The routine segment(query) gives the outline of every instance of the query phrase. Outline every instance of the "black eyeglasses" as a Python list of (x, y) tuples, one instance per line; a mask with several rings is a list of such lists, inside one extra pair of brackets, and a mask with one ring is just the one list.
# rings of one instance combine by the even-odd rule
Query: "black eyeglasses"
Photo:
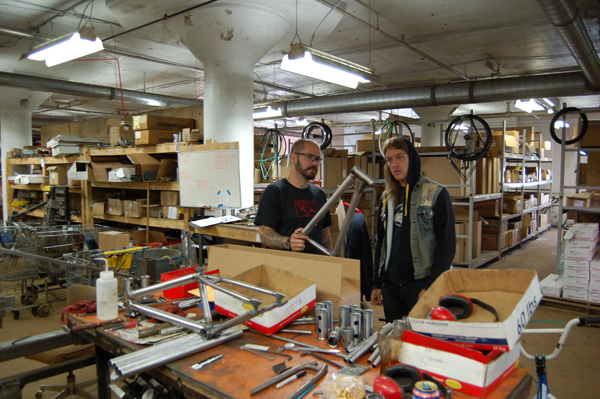
[(321, 157), (316, 157), (312, 154), (306, 153), (295, 153), (295, 154), (304, 156), (311, 162), (315, 161), (318, 163), (320, 163), (321, 162), (323, 158)]

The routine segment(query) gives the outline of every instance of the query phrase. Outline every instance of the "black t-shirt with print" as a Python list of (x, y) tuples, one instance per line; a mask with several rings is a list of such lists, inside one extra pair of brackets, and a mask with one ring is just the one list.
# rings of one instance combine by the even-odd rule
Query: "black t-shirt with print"
[[(284, 178), (273, 183), (269, 184), (261, 196), (257, 215), (254, 223), (259, 226), (267, 226), (272, 228), (279, 234), (290, 237), (297, 228), (306, 226), (327, 201), (324, 191), (311, 183), (306, 189), (300, 189), (292, 185)], [(328, 210), (308, 236), (322, 245), (322, 230), (332, 225), (331, 213)], [(307, 243), (304, 252), (320, 254), (311, 244)]]

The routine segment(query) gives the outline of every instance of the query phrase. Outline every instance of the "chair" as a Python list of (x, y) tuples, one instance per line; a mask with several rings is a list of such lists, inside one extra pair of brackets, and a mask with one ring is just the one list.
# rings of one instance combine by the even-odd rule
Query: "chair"
[[(93, 343), (88, 345), (71, 345), (27, 356), (26, 358), (39, 361), (46, 364), (53, 365), (70, 360), (94, 354), (95, 350)], [(44, 391), (60, 392), (53, 399), (62, 399), (74, 395), (82, 398), (93, 399), (96, 397), (83, 390), (84, 389), (96, 383), (95, 379), (77, 383), (72, 370), (69, 370), (67, 377), (67, 383), (64, 385), (42, 385), (36, 394), (36, 398), (41, 398)], [(67, 304), (71, 305), (81, 301), (91, 300), (95, 299), (95, 287), (80, 285), (74, 285), (68, 288), (67, 295)]]

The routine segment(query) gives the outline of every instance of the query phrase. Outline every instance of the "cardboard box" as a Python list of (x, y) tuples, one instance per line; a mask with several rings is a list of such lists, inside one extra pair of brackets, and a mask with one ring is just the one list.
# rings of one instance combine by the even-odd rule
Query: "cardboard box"
[[(460, 343), (464, 346), (482, 350), (498, 350), (506, 352), (516, 347), (522, 331), (540, 302), (542, 295), (536, 272), (531, 270), (489, 270), (449, 270), (440, 275), (412, 309), (408, 315), (413, 331), (443, 340)], [(438, 306), (440, 296), (454, 293), (476, 298), (494, 307), (500, 316), (500, 321), (494, 321), (494, 316), (483, 308), (475, 306), (473, 314), (468, 318), (456, 322), (428, 320), (426, 317), (431, 307)]]
[(164, 206), (163, 209), (163, 214), (165, 218), (174, 220), (178, 220), (183, 214), (184, 213), (180, 212), (180, 208), (176, 206)]
[(589, 292), (592, 293), (600, 293), (600, 282), (596, 281), (594, 281), (589, 283)]
[(586, 290), (582, 290), (564, 289), (563, 292), (563, 298), (578, 300), (583, 301), (587, 301), (588, 299), (588, 291)]
[(479, 398), (485, 397), (497, 387), (517, 366), (520, 353), (520, 343), (508, 352), (492, 351), (485, 354), (480, 351), (463, 347), (453, 343), (440, 340), (410, 331), (405, 329), (402, 339), (403, 343), (399, 362), (413, 366), (429, 374), (445, 385), (461, 393)]
[[(481, 254), (481, 238), (483, 222), (479, 219), (479, 215), (478, 211), (473, 211), (473, 220), (477, 221), (473, 223), (472, 240), (472, 258), (474, 259), (478, 258)], [(455, 212), (455, 221), (465, 222), (464, 231), (463, 235), (469, 235), (470, 224), (469, 212)], [(468, 239), (461, 239), (464, 241), (465, 249), (465, 255), (468, 254)], [(457, 245), (459, 244), (457, 239)]]
[(110, 215), (119, 216), (124, 216), (123, 201), (119, 199), (115, 199), (111, 198), (112, 199), (108, 199), (108, 205), (107, 203), (106, 213)]
[(456, 244), (456, 248), (455, 255), (453, 259), (453, 263), (459, 263), (466, 262), (467, 258), (466, 254), (468, 253), (467, 244), (468, 243), (466, 239), (458, 237), (460, 235), (466, 235), (467, 233), (465, 232), (467, 224), (463, 222), (457, 222), (455, 224)]
[(590, 282), (600, 282), (600, 271), (591, 271), (590, 274)]
[(479, 216), (486, 217), (484, 218), (490, 217), (492, 218), (500, 216), (500, 209), (499, 200), (491, 200), (489, 201), (484, 201), (474, 204), (475, 209), (479, 212)]
[(161, 205), (148, 205), (150, 206), (146, 206), (147, 212), (148, 217), (153, 218), (162, 218), (164, 217), (163, 206)]
[(49, 185), (65, 185), (68, 183), (67, 174), (67, 170), (66, 166), (56, 165), (47, 167), (47, 171), (49, 176)]
[(563, 282), (561, 277), (555, 274), (550, 274), (540, 282), (541, 291), (544, 296), (553, 297), (561, 297), (562, 293), (563, 286)]
[(564, 269), (567, 270), (588, 271), (590, 270), (590, 261), (568, 260), (564, 260)]
[(136, 175), (140, 175), (143, 177), (143, 181), (167, 181), (176, 180), (177, 163), (177, 159), (165, 159), (159, 160), (147, 154), (131, 154), (127, 156), (134, 165)]
[(124, 215), (125, 217), (136, 218), (146, 217), (146, 206), (147, 200), (141, 200), (123, 200)]
[(596, 303), (600, 303), (600, 293), (595, 293), (589, 292), (588, 297), (588, 301), (591, 302)]
[(105, 214), (105, 209), (107, 202), (105, 201), (99, 201), (95, 200), (93, 205), (92, 208), (92, 217), (99, 218), (103, 217)]
[(134, 142), (135, 138), (134, 130), (132, 126), (124, 125), (108, 125), (107, 129), (109, 136), (109, 141), (111, 146), (115, 146), (119, 141), (123, 141)]
[(166, 206), (175, 206), (179, 205), (179, 192), (175, 191), (162, 191), (161, 194), (161, 205)]
[(194, 129), (196, 120), (187, 118), (169, 117), (145, 114), (137, 116), (133, 116), (133, 126), (134, 130), (140, 130), (157, 129), (171, 131), (171, 135), (174, 131), (176, 133), (181, 131), (185, 128)]
[(131, 176), (135, 174), (135, 168), (131, 167), (125, 167), (123, 168), (119, 168), (112, 170), (108, 172), (108, 176), (109, 182), (131, 182)]
[[(356, 143), (356, 152), (374, 152), (373, 141), (372, 139), (365, 139), (363, 140), (357, 140)], [(375, 141), (375, 151), (378, 151), (378, 138), (376, 138)]]
[(135, 130), (135, 145), (155, 145), (165, 143), (174, 142), (174, 136), (173, 136), (176, 131), (166, 130)]
[(326, 300), (334, 301), (334, 310), (341, 305), (360, 304), (360, 260), (350, 259), (269, 249), (240, 246), (225, 244), (227, 245), (213, 245), (208, 248), (208, 270), (214, 270), (219, 269), (223, 277), (230, 278), (254, 267), (262, 265), (267, 265), (301, 275), (316, 282), (316, 289), (317, 301), (322, 302)]
[(196, 129), (184, 128), (182, 131), (182, 141), (187, 142), (201, 142), (203, 139), (203, 133), (200, 129)]
[(576, 193), (566, 194), (567, 201), (565, 206), (572, 207), (589, 207), (591, 199), (593, 195), (593, 191), (592, 193)]
[[(434, 181), (443, 185), (450, 185), (467, 184), (452, 166), (447, 158), (443, 157), (421, 157), (421, 171), (425, 176)], [(464, 196), (470, 194), (470, 187), (446, 187), (451, 196)], [(455, 159), (451, 161), (460, 169), (460, 161)], [(476, 179), (476, 171), (474, 171), (470, 179)]]
[(581, 139), (580, 143), (581, 147), (600, 147), (600, 123), (597, 121), (590, 121), (588, 124), (588, 128), (585, 136)]
[(585, 240), (598, 241), (599, 227), (598, 223), (574, 223), (568, 230), (574, 234), (574, 239), (581, 240)]
[[(88, 161), (75, 161), (71, 166), (67, 172), (67, 178), (69, 181), (74, 180), (78, 180), (91, 181), (95, 180), (95, 176), (92, 172), (91, 163)], [(108, 180), (108, 177), (105, 179)]]
[(523, 197), (515, 195), (506, 195), (505, 193), (503, 203), (503, 213), (516, 214), (520, 214), (523, 210)]
[[(243, 323), (248, 326), (266, 334), (272, 334), (303, 314), (313, 307), (316, 301), (316, 282), (295, 273), (266, 265), (262, 265), (250, 269), (240, 274), (233, 276), (232, 279), (240, 281), (256, 286), (272, 290), (285, 295), (282, 302), (286, 302), (283, 306), (275, 308), (261, 315)], [(215, 290), (215, 310), (228, 317), (234, 318), (248, 311), (253, 308), (239, 299)], [(270, 295), (225, 283), (221, 283), (223, 287), (237, 292), (247, 297), (256, 299), (262, 302), (261, 309), (276, 303), (276, 298)]]
[(581, 270), (575, 270), (567, 269), (563, 271), (563, 279), (575, 279), (585, 281), (589, 281), (590, 277), (590, 273), (589, 271)]
[(590, 261), (594, 256), (596, 252), (596, 246), (597, 242), (593, 241), (589, 241), (569, 240), (566, 244), (564, 255), (564, 260), (577, 260)]
[(119, 249), (129, 247), (130, 238), (129, 234), (117, 231), (108, 231), (106, 232), (100, 232), (98, 235), (98, 243), (99, 249), (104, 250)]
[[(133, 230), (132, 235), (133, 245), (146, 245), (150, 243), (158, 243), (163, 244), (163, 246), (168, 244), (168, 241), (164, 233), (158, 231), (152, 230), (148, 231), (144, 229), (140, 230)], [(148, 234), (148, 241), (146, 241), (146, 237)]]
[(132, 167), (132, 165), (127, 163), (120, 162), (113, 159), (107, 158), (100, 158), (100, 160), (95, 160), (91, 164), (91, 169), (93, 173), (93, 180), (100, 181), (109, 181), (109, 172), (113, 171), (120, 168), (128, 167)]
[(563, 278), (563, 288), (565, 289), (580, 290), (586, 290), (586, 292), (589, 288), (589, 282), (590, 281), (586, 280), (567, 278)]
[(343, 171), (342, 158), (337, 158), (325, 157), (323, 167), (324, 178), (323, 187), (325, 189), (337, 189), (343, 181), (345, 177)]

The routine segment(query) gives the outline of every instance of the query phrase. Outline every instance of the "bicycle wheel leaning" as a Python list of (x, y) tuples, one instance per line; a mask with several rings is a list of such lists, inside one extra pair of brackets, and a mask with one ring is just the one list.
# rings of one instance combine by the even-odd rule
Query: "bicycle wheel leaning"
[[(565, 140), (565, 145), (571, 145), (581, 140), (587, 132), (588, 124), (587, 115), (578, 108), (572, 107), (566, 107), (555, 114), (550, 123), (550, 134), (554, 141), (562, 145), (562, 140), (556, 133), (556, 128), (561, 129), (567, 129), (566, 137), (572, 136), (574, 139)], [(577, 123), (573, 120), (577, 117)], [(577, 127), (577, 130), (571, 131)], [(572, 133), (578, 134), (576, 136)]]
[(450, 153), (450, 157), (459, 159), (465, 161), (474, 161), (484, 157), (491, 145), (492, 139), (491, 129), (485, 120), (475, 115), (466, 115), (455, 118), (448, 126), (445, 133), (445, 143), (446, 147)]
[(406, 138), (410, 140), (411, 144), (414, 144), (414, 134), (408, 124), (402, 121), (390, 121), (388, 120), (385, 125), (381, 130), (379, 137), (378, 144), (379, 151), (381, 155), (385, 157), (382, 150), (385, 142), (390, 138), (394, 137), (399, 136)]
[(323, 123), (319, 122), (312, 122), (304, 128), (302, 134), (302, 138), (314, 140), (320, 147), (321, 151), (328, 147), (331, 143), (332, 137), (332, 133), (331, 128), (327, 125)]

